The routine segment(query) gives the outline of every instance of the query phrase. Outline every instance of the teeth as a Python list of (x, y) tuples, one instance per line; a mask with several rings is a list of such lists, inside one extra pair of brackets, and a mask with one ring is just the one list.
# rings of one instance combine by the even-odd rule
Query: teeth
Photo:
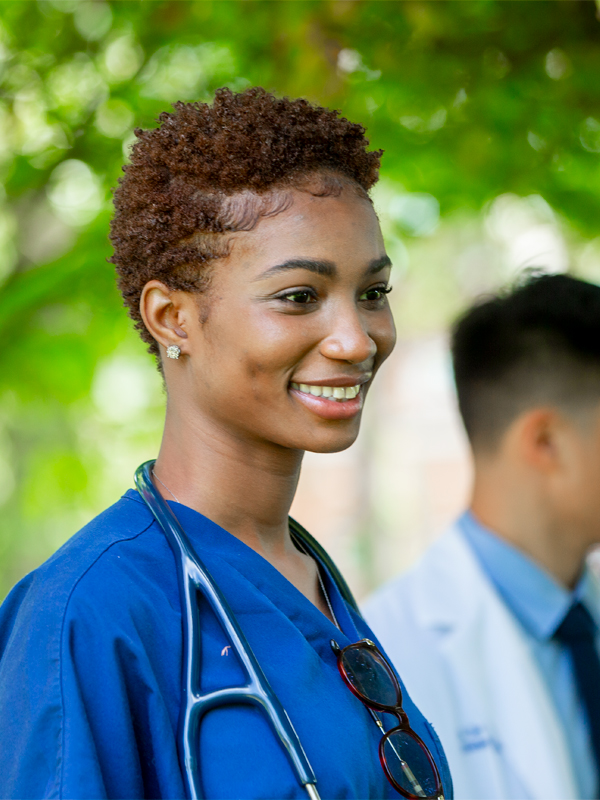
[(322, 397), (330, 399), (334, 401), (341, 401), (354, 399), (359, 394), (361, 386), (357, 385), (349, 387), (337, 387), (323, 386), (303, 384), (299, 384), (292, 382), (291, 387), (306, 394), (310, 394), (317, 397)]

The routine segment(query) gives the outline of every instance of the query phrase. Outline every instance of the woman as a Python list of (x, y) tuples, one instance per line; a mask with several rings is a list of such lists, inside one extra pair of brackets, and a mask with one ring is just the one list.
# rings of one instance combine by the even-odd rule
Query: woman
[[(155, 130), (141, 131), (116, 195), (112, 239), (120, 289), (137, 327), (163, 372), (168, 397), (163, 443), (153, 470), (154, 486), (168, 502), (230, 604), (274, 692), (288, 714), (315, 773), (321, 798), (397, 798), (376, 756), (382, 734), (372, 715), (342, 680), (331, 639), (342, 648), (374, 635), (340, 592), (329, 571), (290, 535), (289, 510), (297, 484), (304, 450), (333, 453), (351, 445), (358, 433), (362, 405), (375, 374), (394, 346), (395, 332), (386, 298), (390, 266), (368, 191), (376, 180), (381, 152), (367, 152), (363, 129), (328, 110), (300, 101), (279, 100), (257, 88), (238, 94), (220, 89), (212, 105), (178, 103)], [(177, 729), (182, 700), (182, 619), (177, 569), (167, 540), (137, 492), (130, 490), (13, 590), (2, 609), (0, 680), (0, 796), (5, 797), (185, 797)], [(306, 796), (260, 708), (233, 704), (210, 712), (202, 722), (199, 745), (201, 785), (208, 798), (277, 798)], [(239, 685), (246, 680), (230, 641), (206, 604), (200, 599), (202, 691)], [(433, 756), (447, 798), (451, 791), (446, 762), (436, 736), (404, 693), (404, 713)]]

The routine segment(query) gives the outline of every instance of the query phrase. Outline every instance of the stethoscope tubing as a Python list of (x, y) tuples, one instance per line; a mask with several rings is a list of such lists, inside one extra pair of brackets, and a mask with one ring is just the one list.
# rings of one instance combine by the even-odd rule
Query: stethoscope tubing
[[(191, 800), (200, 800), (203, 796), (200, 766), (198, 756), (200, 727), (203, 716), (210, 710), (218, 706), (237, 704), (249, 704), (260, 707), (265, 713), (275, 736), (279, 741), (299, 782), (306, 790), (311, 800), (319, 800), (316, 777), (291, 721), (268, 681), (228, 602), (195, 550), (173, 511), (155, 487), (151, 475), (155, 461), (147, 461), (136, 470), (135, 483), (138, 491), (166, 536), (176, 559), (183, 627), (182, 704), (179, 719), (179, 754), (188, 796)], [(200, 592), (209, 604), (235, 651), (249, 681), (244, 685), (202, 693), (200, 685), (202, 643), (198, 599)]]

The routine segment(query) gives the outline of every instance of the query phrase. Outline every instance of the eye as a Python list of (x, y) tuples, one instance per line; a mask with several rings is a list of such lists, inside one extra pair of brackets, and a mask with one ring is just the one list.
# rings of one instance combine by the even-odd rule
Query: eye
[(384, 286), (375, 286), (368, 289), (360, 295), (359, 300), (374, 303), (381, 302), (387, 294), (391, 293), (392, 287)]
[(304, 305), (316, 302), (316, 297), (312, 291), (308, 290), (297, 290), (299, 291), (294, 291), (281, 296), (281, 299), (300, 305)]

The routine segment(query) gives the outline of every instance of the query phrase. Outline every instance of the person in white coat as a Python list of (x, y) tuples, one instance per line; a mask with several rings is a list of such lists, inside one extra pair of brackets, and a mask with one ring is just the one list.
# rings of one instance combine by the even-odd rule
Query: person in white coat
[(600, 287), (562, 275), (530, 276), (510, 292), (484, 300), (468, 311), (453, 328), (452, 351), (459, 406), (474, 455), (475, 474), (471, 506), (410, 571), (375, 593), (364, 606), (365, 616), (404, 678), (409, 691), (438, 732), (448, 757), (457, 800), (498, 800), (598, 798), (600, 771), (600, 581), (585, 559), (600, 539)]

